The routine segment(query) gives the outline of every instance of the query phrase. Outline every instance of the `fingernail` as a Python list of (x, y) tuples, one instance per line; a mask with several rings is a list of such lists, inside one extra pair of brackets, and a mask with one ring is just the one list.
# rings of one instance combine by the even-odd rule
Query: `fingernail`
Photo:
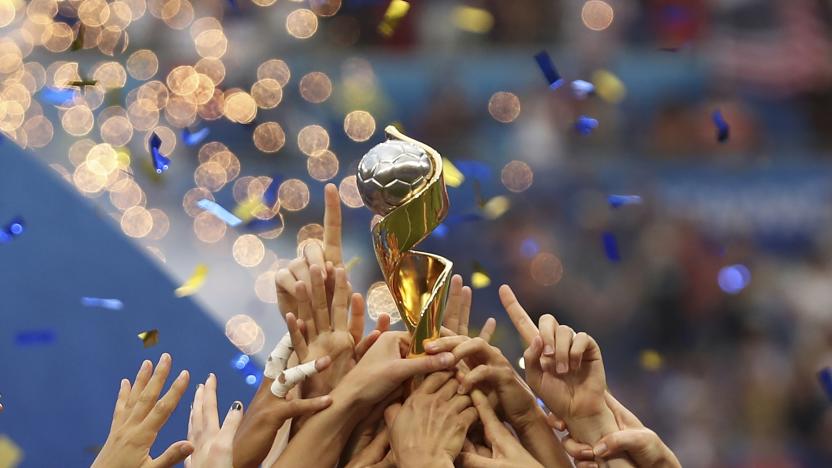
[(458, 385), (457, 392), (458, 394), (462, 394), (466, 393), (466, 392), (465, 388), (461, 385), (459, 387)]
[(425, 350), (428, 351), (434, 351), (437, 349), (437, 345), (434, 343), (429, 343), (425, 345)]
[(549, 344), (545, 345), (543, 353), (545, 355), (553, 355), (555, 351), (552, 345), (547, 345)]
[(602, 456), (607, 450), (607, 446), (606, 444), (602, 442), (593, 447), (593, 454), (596, 456)]
[(564, 363), (557, 363), (557, 373), (562, 374), (567, 372), (568, 370), (568, 368), (566, 364)]
[(185, 377), (188, 373), (188, 371), (186, 370), (182, 370), (178, 376), (177, 379), (181, 379)]
[(232, 412), (233, 411), (238, 411), (242, 409), (242, 403), (238, 401), (234, 401), (231, 407)]

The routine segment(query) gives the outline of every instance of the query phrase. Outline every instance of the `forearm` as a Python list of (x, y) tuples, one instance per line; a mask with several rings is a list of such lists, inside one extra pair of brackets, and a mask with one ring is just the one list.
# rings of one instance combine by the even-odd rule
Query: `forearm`
[[(578, 441), (594, 446), (602, 437), (619, 430), (614, 415), (610, 409), (605, 405), (601, 413), (595, 416), (571, 420), (567, 420), (567, 424), (571, 435)], [(627, 458), (615, 458), (606, 460), (596, 460), (602, 468), (627, 468), (636, 466)]]
[(269, 398), (276, 398), (271, 394), (270, 387), (272, 379), (264, 378), (263, 382), (252, 400), (234, 439), (234, 466), (238, 468), (256, 468), (264, 461), (272, 446), (277, 432), (285, 421), (269, 408)]
[(437, 468), (453, 468), (454, 464), (450, 457), (444, 454), (438, 454), (434, 455), (425, 453), (421, 451), (406, 451), (402, 453), (396, 453), (396, 458), (399, 468), (422, 468), (426, 467)]
[(519, 440), (529, 453), (546, 468), (554, 467), (558, 468), (563, 467), (572, 467), (572, 463), (557, 437), (552, 429), (547, 423), (544, 416), (541, 411), (540, 414), (535, 414), (532, 420), (521, 425), (515, 426), (515, 430)]
[(364, 413), (369, 409), (361, 404), (349, 390), (336, 388), (331, 394), (334, 403), (328, 408), (316, 414), (308, 419), (303, 426), (292, 438), (284, 451), (272, 467), (279, 467), (308, 466), (310, 462), (310, 456), (314, 456), (314, 466), (333, 466), (337, 463), (341, 453), (348, 440), (350, 435)]

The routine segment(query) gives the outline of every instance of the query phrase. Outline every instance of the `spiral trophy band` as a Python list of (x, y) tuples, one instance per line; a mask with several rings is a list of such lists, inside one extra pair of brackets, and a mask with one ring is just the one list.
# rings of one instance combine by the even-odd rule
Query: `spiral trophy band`
[(411, 249), (428, 236), (447, 215), (449, 203), (442, 171), (442, 158), (434, 149), (401, 133), (392, 125), (384, 129), (388, 139), (366, 154), (359, 165), (358, 184), (364, 203), (383, 218), (372, 227), (373, 242), (377, 260), (401, 315), (412, 337), (409, 356), (424, 354), (423, 341), (439, 338), (453, 263), (444, 257)]

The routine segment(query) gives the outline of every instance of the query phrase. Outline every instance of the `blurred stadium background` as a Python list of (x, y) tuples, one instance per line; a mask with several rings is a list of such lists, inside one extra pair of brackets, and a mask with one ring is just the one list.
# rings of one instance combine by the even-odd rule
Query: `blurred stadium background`
[[(219, 374), (221, 403), (248, 399), (257, 384), (254, 361), (246, 364), (241, 352), (262, 361), (285, 330), (274, 305), (273, 272), (294, 256), (297, 241), (320, 235), (323, 183), (339, 184), (344, 206), (345, 244), (356, 291), (373, 290), (371, 312), (388, 309), (368, 231), (372, 214), (360, 204), (352, 177), (361, 155), (383, 139), (383, 126), (394, 123), (453, 162), (463, 177), (450, 190), (451, 212), (443, 227), (419, 247), (449, 257), (474, 290), (473, 327), (497, 317), (496, 345), (519, 366), (523, 348), (497, 301), (496, 286), (509, 282), (531, 314), (547, 313), (596, 337), (603, 348), (611, 390), (666, 440), (686, 467), (767, 467), (832, 466), (832, 410), (816, 373), (832, 364), (832, 52), (830, 0), (599, 0), (415, 1), (397, 22), (383, 21), (389, 0), (117, 0), (0, 0), (0, 129), (3, 133), (0, 179), (0, 226), (20, 215), (26, 230), (0, 246), (0, 403), (0, 466), (77, 466), (90, 462), (106, 434), (118, 379), (132, 375), (141, 360), (169, 350), (176, 365), (201, 380), (210, 370)], [(254, 223), (232, 228), (195, 206), (204, 197), (227, 208), (246, 207), (280, 183), (276, 206), (254, 211)], [(146, 142), (155, 130), (172, 164), (162, 175), (154, 174)], [(552, 91), (533, 57), (547, 50), (566, 83)], [(160, 444), (184, 437), (188, 406), (184, 402), (160, 437)], [(195, 295), (178, 299), (173, 293), (202, 263), (208, 271)], [(118, 298), (124, 309), (113, 311), (82, 306), (81, 297)], [(719, 143), (711, 115), (719, 109), (730, 128), (729, 140)], [(609, 194), (639, 195), (643, 203), (612, 208)], [(596, 92), (582, 99), (571, 90), (571, 80), (592, 81)], [(157, 328), (160, 343), (145, 350), (135, 334)], [(584, 136), (574, 128), (582, 114), (598, 120), (598, 128)], [(58, 89), (75, 80), (81, 90), (67, 102)], [(392, 27), (389, 37), (379, 33), (380, 24)]]

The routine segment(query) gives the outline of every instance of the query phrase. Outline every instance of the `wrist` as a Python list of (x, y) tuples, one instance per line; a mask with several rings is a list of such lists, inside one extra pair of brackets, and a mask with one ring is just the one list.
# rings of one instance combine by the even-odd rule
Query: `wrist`
[(394, 451), (399, 468), (421, 468), (426, 466), (433, 467), (453, 467), (453, 461), (447, 453), (427, 453), (417, 447), (413, 447)]
[(577, 418), (571, 418), (566, 420), (567, 425), (571, 434), (578, 440), (587, 444), (593, 445), (604, 436), (619, 430), (612, 411), (605, 405), (600, 412), (595, 415)]

